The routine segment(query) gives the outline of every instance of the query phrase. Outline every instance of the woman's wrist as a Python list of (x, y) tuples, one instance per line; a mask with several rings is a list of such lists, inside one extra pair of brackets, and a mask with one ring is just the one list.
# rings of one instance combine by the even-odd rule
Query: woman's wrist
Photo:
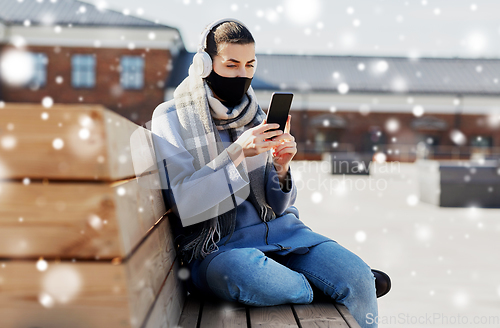
[(242, 148), (239, 144), (235, 143), (233, 143), (227, 148), (227, 152), (229, 156), (233, 162), (235, 166), (237, 166), (241, 163), (244, 158), (244, 153)]

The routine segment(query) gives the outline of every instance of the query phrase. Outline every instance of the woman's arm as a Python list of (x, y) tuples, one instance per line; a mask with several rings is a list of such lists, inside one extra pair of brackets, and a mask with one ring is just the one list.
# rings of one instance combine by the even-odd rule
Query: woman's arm
[(210, 219), (235, 207), (230, 195), (235, 192), (244, 193), (242, 189), (246, 188), (250, 191), (247, 178), (242, 176), (231, 159), (227, 151), (223, 151), (213, 160), (199, 170), (195, 169), (193, 156), (187, 151), (179, 132), (180, 126), (173, 102), (161, 103), (155, 110), (151, 127), (160, 175), (163, 189), (171, 189), (182, 225), (187, 226)]

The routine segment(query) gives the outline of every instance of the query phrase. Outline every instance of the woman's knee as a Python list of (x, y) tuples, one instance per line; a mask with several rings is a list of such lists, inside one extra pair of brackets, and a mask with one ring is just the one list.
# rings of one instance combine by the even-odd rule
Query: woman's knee
[(257, 249), (251, 248), (240, 248), (227, 251), (215, 257), (208, 266), (206, 274), (207, 281), (212, 289), (216, 289), (227, 290), (235, 300), (239, 295), (241, 289), (249, 290), (259, 284), (256, 280), (259, 276), (256, 271), (268, 260), (264, 253)]
[(375, 278), (368, 265), (358, 257), (355, 254), (351, 261), (352, 267), (348, 269), (339, 282), (336, 289), (337, 294), (341, 297), (346, 297), (351, 296), (365, 298), (375, 297)]
[(314, 282), (314, 284), (324, 292), (334, 298), (343, 298), (354, 294), (357, 295), (363, 294), (368, 295), (375, 289), (374, 277), (369, 266), (358, 256), (335, 242), (326, 242), (313, 247), (308, 253), (294, 257), (288, 264), (291, 268), (303, 273)]
[(226, 251), (217, 256), (212, 260), (207, 269), (207, 275), (209, 271), (211, 275), (222, 277), (230, 275), (236, 277), (243, 277), (249, 268), (256, 264), (263, 263), (266, 258), (265, 254), (260, 250), (253, 248), (237, 248)]

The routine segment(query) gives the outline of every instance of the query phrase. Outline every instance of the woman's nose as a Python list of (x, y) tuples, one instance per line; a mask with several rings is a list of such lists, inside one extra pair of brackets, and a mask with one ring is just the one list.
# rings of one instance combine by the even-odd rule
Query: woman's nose
[(237, 73), (237, 77), (248, 77), (250, 76), (246, 76), (250, 73), (248, 72), (247, 71), (244, 66), (239, 68)]

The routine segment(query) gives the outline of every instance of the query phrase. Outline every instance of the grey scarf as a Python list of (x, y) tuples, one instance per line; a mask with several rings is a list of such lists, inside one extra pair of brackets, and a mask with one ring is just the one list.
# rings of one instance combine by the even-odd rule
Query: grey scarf
[[(233, 142), (245, 131), (261, 123), (266, 116), (258, 104), (253, 89), (249, 88), (241, 103), (230, 110), (222, 106), (213, 96), (210, 89), (202, 78), (190, 74), (176, 89), (174, 93), (175, 104), (181, 128), (180, 134), (187, 149), (194, 159), (193, 164), (197, 171), (206, 165), (211, 166), (224, 157), (228, 158), (221, 141), (218, 130), (228, 130)], [(189, 227), (190, 233), (179, 241), (181, 254), (185, 261), (190, 262), (193, 258), (202, 259), (211, 253), (218, 251), (217, 243), (226, 235), (231, 234), (226, 242), (229, 240), (235, 228), (236, 216), (236, 201), (233, 194), (231, 198), (226, 200), (232, 203), (229, 211), (227, 204), (216, 204), (209, 210), (203, 213), (204, 221)], [(272, 209), (267, 203), (265, 195), (265, 182), (272, 163), (272, 157), (269, 150), (263, 157), (265, 158), (255, 170), (248, 171), (244, 159), (238, 167), (239, 172), (245, 177), (248, 173), (248, 179), (250, 183), (250, 194), (248, 199), (256, 209), (261, 219), (265, 222), (273, 220), (276, 216)]]

